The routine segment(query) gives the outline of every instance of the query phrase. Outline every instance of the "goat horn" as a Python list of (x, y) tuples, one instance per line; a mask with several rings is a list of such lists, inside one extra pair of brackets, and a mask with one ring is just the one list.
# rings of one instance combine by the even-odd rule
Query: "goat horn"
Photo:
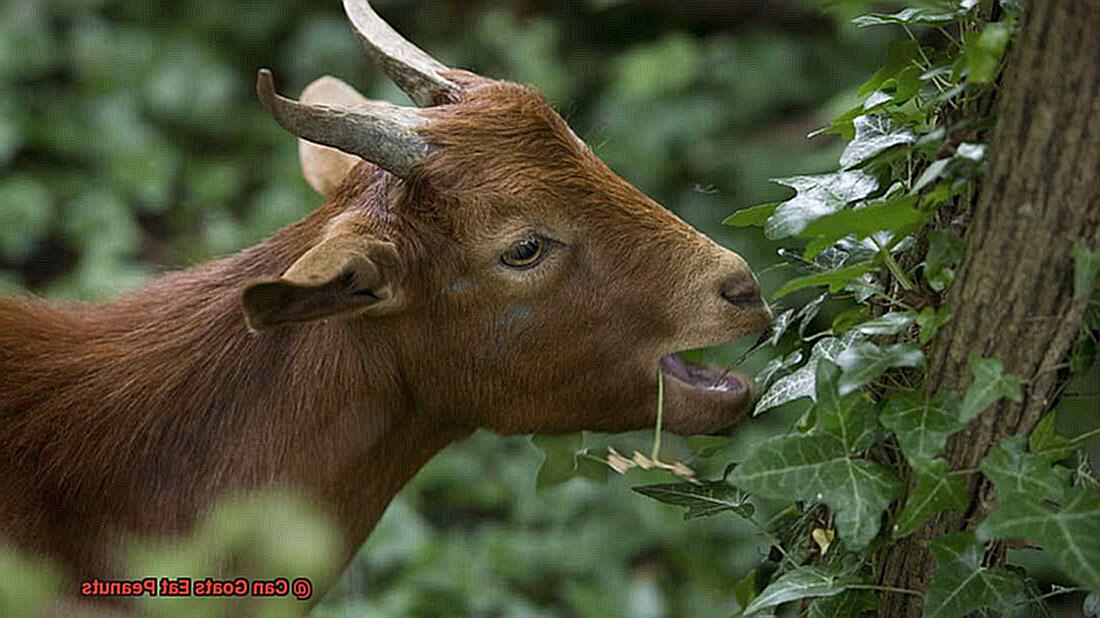
[(375, 101), (351, 108), (316, 104), (304, 104), (278, 95), (274, 88), (272, 73), (266, 69), (260, 69), (257, 81), (257, 93), (263, 105), (279, 124), (293, 134), (303, 139), (361, 157), (402, 178), (407, 178), (414, 168), (432, 149), (431, 145), (416, 132), (417, 127), (424, 125), (426, 121), (418, 110)]
[(458, 91), (460, 86), (442, 76), (447, 67), (401, 36), (376, 13), (367, 0), (343, 0), (344, 9), (360, 39), (389, 78), (397, 85), (420, 107), (432, 106), (448, 100)]

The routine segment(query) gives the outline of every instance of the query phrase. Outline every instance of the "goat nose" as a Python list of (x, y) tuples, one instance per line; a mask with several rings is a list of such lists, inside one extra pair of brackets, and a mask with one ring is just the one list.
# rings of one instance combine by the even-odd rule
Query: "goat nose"
[(762, 304), (759, 287), (754, 277), (750, 274), (736, 274), (727, 277), (720, 286), (719, 293), (727, 302), (739, 307), (758, 305)]

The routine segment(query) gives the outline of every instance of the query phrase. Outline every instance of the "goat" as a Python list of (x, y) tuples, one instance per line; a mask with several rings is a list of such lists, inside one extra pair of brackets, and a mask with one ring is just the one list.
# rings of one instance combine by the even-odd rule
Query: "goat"
[(686, 364), (677, 351), (721, 344), (765, 328), (772, 318), (746, 261), (695, 230), (612, 172), (533, 88), (447, 68), (389, 28), (364, 0), (343, 0), (355, 32), (384, 71), (419, 107), (402, 107), (367, 99), (336, 78), (321, 77), (296, 101), (277, 95), (270, 72), (259, 72), (258, 97), (277, 122), (298, 137), (304, 177), (327, 201), (311, 215), (239, 254), (160, 277), (107, 303), (59, 305), (30, 298), (0, 299), (0, 538), (26, 552), (53, 560), (77, 581), (117, 574), (116, 546), (126, 537), (176, 538), (190, 530), (203, 510), (228, 493), (280, 487), (303, 491), (338, 523), (346, 565), (395, 494), (438, 450), (482, 427), (504, 434), (633, 430), (654, 423), (659, 375), (663, 372), (665, 429), (686, 434), (715, 432), (734, 425), (751, 402), (750, 382), (739, 373)]

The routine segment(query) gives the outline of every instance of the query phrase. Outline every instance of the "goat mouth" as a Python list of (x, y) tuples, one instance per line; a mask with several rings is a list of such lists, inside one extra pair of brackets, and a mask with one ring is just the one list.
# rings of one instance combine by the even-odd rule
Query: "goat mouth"
[(692, 363), (686, 360), (677, 352), (660, 358), (659, 364), (662, 374), (694, 389), (712, 391), (716, 393), (731, 393), (740, 398), (748, 387), (743, 377), (725, 368), (709, 365), (703, 365)]
[(664, 428), (674, 433), (685, 435), (707, 434), (714, 435), (725, 435), (744, 415), (752, 401), (753, 393), (750, 380), (742, 374), (721, 367), (691, 363), (678, 354), (671, 354), (660, 358), (659, 365), (664, 382), (665, 416)]

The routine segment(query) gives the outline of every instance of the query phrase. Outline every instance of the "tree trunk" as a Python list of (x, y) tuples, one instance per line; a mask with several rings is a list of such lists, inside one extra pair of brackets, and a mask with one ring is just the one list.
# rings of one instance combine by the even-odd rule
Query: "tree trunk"
[[(1054, 403), (1065, 376), (1064, 361), (1077, 333), (1086, 302), (1073, 300), (1073, 261), (1069, 249), (1080, 239), (1094, 248), (1100, 246), (1100, 3), (1096, 0), (1033, 0), (1025, 5), (1023, 26), (1009, 61), (1006, 82), (998, 104), (999, 118), (990, 149), (990, 169), (978, 197), (966, 243), (966, 256), (948, 298), (954, 318), (940, 333), (929, 367), (929, 389), (963, 390), (970, 382), (969, 356), (994, 357), (1004, 361), (1005, 370), (1020, 376), (1025, 385), (1023, 401), (1018, 404), (1005, 400), (980, 416), (950, 441), (945, 452), (953, 470), (975, 469), (992, 446), (1008, 435), (1029, 432)], [(974, 527), (987, 512), (992, 495), (988, 481), (976, 474), (970, 476), (971, 503), (967, 514), (942, 513), (904, 541), (886, 551), (881, 584), (925, 592), (934, 569), (927, 541), (937, 536)], [(916, 618), (921, 615), (921, 597), (896, 593), (883, 595), (878, 616)], [(986, 558), (993, 564), (1003, 559), (1003, 549), (994, 548)]]

